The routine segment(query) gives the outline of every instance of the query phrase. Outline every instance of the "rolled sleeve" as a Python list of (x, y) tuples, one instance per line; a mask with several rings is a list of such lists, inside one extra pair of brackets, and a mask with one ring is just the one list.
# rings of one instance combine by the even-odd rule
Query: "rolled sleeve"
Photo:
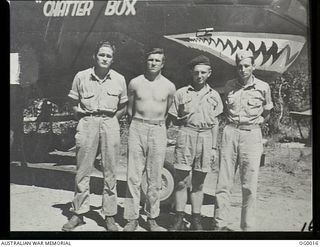
[(75, 100), (79, 100), (79, 94), (78, 87), (80, 80), (78, 74), (77, 74), (74, 79), (72, 85), (72, 87), (68, 95), (68, 97), (69, 97)]
[(122, 90), (119, 97), (119, 103), (122, 104), (127, 102), (128, 101), (127, 88), (126, 83), (124, 78), (122, 81)]
[(269, 85), (265, 93), (265, 99), (264, 110), (270, 110), (274, 107), (271, 96), (271, 91)]
[(169, 109), (168, 113), (173, 116), (176, 117), (178, 117), (178, 106), (179, 104), (177, 94), (175, 94), (173, 98), (173, 101)]

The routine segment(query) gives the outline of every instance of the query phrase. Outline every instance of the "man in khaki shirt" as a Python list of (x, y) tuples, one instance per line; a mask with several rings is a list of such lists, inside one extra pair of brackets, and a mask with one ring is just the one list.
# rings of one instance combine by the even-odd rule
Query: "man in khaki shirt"
[(254, 229), (254, 216), (259, 166), (261, 157), (263, 150), (261, 129), (259, 125), (267, 119), (270, 111), (273, 107), (269, 84), (258, 79), (251, 73), (254, 71), (254, 59), (251, 51), (241, 50), (236, 55), (236, 63), (238, 78), (232, 80), (227, 82), (225, 88), (225, 111), (227, 119), (227, 124), (223, 131), (219, 172), (216, 193), (216, 205), (214, 215), (214, 228), (219, 231), (230, 230), (227, 226), (227, 218), (230, 206), (230, 192), (233, 185), (235, 170), (239, 167), (242, 190), (242, 201), (241, 222), (240, 226), (243, 231), (249, 231)]
[(89, 187), (91, 171), (95, 160), (98, 148), (100, 145), (104, 182), (101, 213), (105, 216), (105, 227), (110, 231), (118, 231), (114, 218), (117, 212), (116, 166), (118, 167), (120, 142), (120, 131), (119, 120), (126, 110), (126, 104), (128, 100), (125, 80), (122, 75), (110, 68), (113, 62), (115, 50), (114, 45), (107, 41), (98, 42), (95, 52), (93, 56), (95, 63), (94, 67), (78, 72), (75, 76), (69, 95), (75, 115), (79, 120), (76, 136), (76, 148), (77, 170), (75, 181), (75, 194), (72, 205), (73, 216), (69, 220), (62, 228), (63, 231), (70, 231), (83, 223), (83, 217), (90, 209), (90, 200), (89, 202), (90, 191)]
[(197, 231), (202, 231), (201, 218), (201, 208), (203, 200), (203, 186), (206, 175), (210, 171), (217, 155), (217, 136), (219, 127), (218, 116), (223, 110), (223, 105), (218, 93), (207, 84), (207, 80), (210, 76), (212, 72), (210, 61), (206, 56), (199, 56), (190, 61), (190, 66), (192, 77), (192, 83), (188, 86), (180, 88), (175, 94), (173, 103), (168, 111), (175, 125), (180, 125), (176, 142), (175, 155), (175, 167), (176, 171), (175, 178), (177, 185), (175, 189), (175, 205), (176, 213), (174, 225), (169, 229), (172, 231), (182, 231), (185, 227), (183, 221), (185, 208), (188, 196), (187, 191), (187, 185), (192, 170), (192, 175), (191, 179), (192, 183), (191, 199), (192, 209), (192, 218), (190, 230)]

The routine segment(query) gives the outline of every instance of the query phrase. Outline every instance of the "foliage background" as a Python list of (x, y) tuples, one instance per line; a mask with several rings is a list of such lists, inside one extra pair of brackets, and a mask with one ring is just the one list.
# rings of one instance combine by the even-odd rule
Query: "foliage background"
[[(310, 61), (308, 51), (308, 44), (306, 44), (299, 57), (289, 69), (285, 73), (281, 75), (274, 81), (270, 83), (271, 91), (274, 104), (274, 108), (271, 113), (269, 121), (263, 126), (263, 132), (265, 136), (270, 136), (274, 135), (279, 137), (279, 139), (291, 139), (293, 140), (300, 137), (296, 122), (292, 118), (289, 113), (291, 111), (303, 111), (311, 109), (311, 93), (312, 88), (310, 68)], [(311, 126), (311, 121), (305, 120), (300, 122), (303, 130), (304, 136), (308, 136), (308, 133)], [(282, 116), (280, 119), (281, 113), (282, 110)]]
[[(294, 63), (284, 74), (280, 75), (273, 81), (269, 83), (271, 90), (274, 107), (270, 114), (270, 118), (262, 127), (264, 137), (274, 142), (278, 141), (282, 142), (301, 141), (306, 141), (301, 139), (297, 124), (289, 114), (290, 111), (303, 111), (311, 108), (311, 82), (309, 56), (307, 43), (301, 52), (298, 58)], [(54, 122), (52, 127), (47, 123), (41, 123), (37, 131), (35, 123), (24, 123), (24, 133), (34, 135), (35, 132), (39, 133), (47, 133), (51, 131), (57, 139), (54, 143), (55, 148), (66, 150), (74, 144), (74, 137), (77, 121), (72, 120), (63, 122)], [(26, 92), (26, 106), (24, 113), (24, 117), (34, 117), (39, 115), (44, 98), (38, 87), (32, 86)], [(52, 104), (52, 110), (53, 114), (68, 115), (72, 115), (72, 110), (67, 103), (59, 106)], [(125, 116), (120, 120), (121, 130), (121, 142), (125, 147), (128, 133), (128, 124), (127, 117)], [(308, 138), (311, 121), (305, 119), (301, 124), (303, 136)], [(175, 139), (176, 133), (176, 128), (172, 127), (168, 133), (168, 138)], [(225, 124), (225, 119), (223, 114), (220, 119), (220, 137)], [(120, 152), (125, 153), (125, 149)]]

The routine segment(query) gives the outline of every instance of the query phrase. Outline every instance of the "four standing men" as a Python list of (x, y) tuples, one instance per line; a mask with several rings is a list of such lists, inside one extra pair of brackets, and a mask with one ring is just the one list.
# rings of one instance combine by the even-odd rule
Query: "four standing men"
[[(128, 222), (123, 231), (135, 231), (138, 225), (142, 173), (146, 171), (147, 183), (147, 196), (144, 208), (148, 218), (148, 227), (150, 231), (164, 231), (162, 227), (158, 226), (156, 220), (160, 212), (161, 174), (165, 158), (167, 141), (166, 120), (169, 111), (168, 120), (172, 120), (175, 125), (179, 125), (175, 154), (176, 183), (175, 198), (176, 215), (174, 224), (170, 230), (175, 231), (184, 230), (184, 212), (188, 197), (187, 192), (188, 181), (191, 175), (192, 189), (191, 193), (192, 215), (191, 230), (202, 230), (200, 213), (203, 199), (203, 185), (207, 173), (217, 159), (217, 139), (219, 124), (217, 116), (222, 113), (223, 107), (219, 94), (206, 83), (212, 72), (209, 59), (203, 55), (191, 60), (190, 66), (193, 79), (191, 85), (182, 88), (175, 92), (175, 85), (161, 74), (165, 59), (163, 48), (154, 48), (146, 54), (146, 73), (131, 80), (128, 87), (128, 97), (124, 77), (110, 68), (114, 58), (115, 48), (109, 41), (103, 41), (98, 44), (94, 55), (95, 67), (76, 73), (69, 95), (75, 114), (79, 121), (76, 134), (77, 160), (76, 188), (73, 203), (73, 217), (62, 227), (63, 231), (70, 231), (83, 223), (83, 214), (89, 211), (89, 183), (91, 171), (99, 145), (101, 149), (104, 182), (102, 212), (105, 217), (106, 228), (110, 231), (118, 231), (113, 217), (117, 214), (116, 168), (119, 160), (120, 132), (118, 120), (126, 111), (126, 104), (129, 99), (128, 114), (131, 121), (128, 140), (127, 195), (125, 202), (124, 217)], [(228, 123), (223, 132), (219, 174), (216, 195), (217, 203), (214, 216), (216, 230), (224, 230), (229, 207), (230, 193), (236, 167), (239, 166), (242, 186), (243, 200), (241, 219), (241, 227), (244, 231), (252, 229), (254, 218), (253, 214), (257, 187), (258, 172), (262, 150), (262, 137), (259, 125), (265, 120), (273, 106), (269, 85), (253, 76), (254, 64), (253, 54), (249, 51), (239, 51), (236, 56), (236, 62), (239, 78), (227, 82), (225, 93), (226, 114)]]

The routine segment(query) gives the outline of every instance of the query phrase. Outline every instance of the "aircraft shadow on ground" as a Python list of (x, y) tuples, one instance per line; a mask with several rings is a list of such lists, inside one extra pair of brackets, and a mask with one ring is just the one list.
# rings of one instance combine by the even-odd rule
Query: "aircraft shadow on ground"
[[(29, 166), (22, 166), (18, 163), (12, 162), (10, 165), (10, 182), (19, 185), (31, 185), (45, 188), (66, 190), (69, 191), (74, 191), (75, 171), (58, 170), (42, 168), (36, 168)], [(161, 205), (160, 215), (157, 220), (158, 224), (168, 230), (174, 221), (174, 211), (173, 202), (165, 205)], [(60, 167), (66, 165), (74, 164), (75, 160), (74, 157), (55, 155), (50, 155), (50, 162), (55, 161), (54, 167)], [(91, 206), (90, 211), (84, 215), (96, 222), (98, 226), (105, 227), (104, 220), (99, 212), (102, 207), (95, 207)], [(103, 182), (102, 178), (96, 177), (91, 177), (90, 182), (90, 193), (98, 195), (102, 195), (103, 186)], [(61, 210), (61, 214), (65, 216), (67, 221), (72, 215), (71, 206), (71, 202), (63, 204), (57, 204), (53, 205), (54, 208), (58, 208)], [(117, 180), (117, 189), (118, 197), (123, 198), (126, 196), (127, 185), (125, 181)], [(127, 222), (123, 217), (123, 206), (118, 206), (118, 213), (115, 218), (120, 227), (124, 227)], [(140, 212), (141, 216), (139, 219), (139, 225), (146, 230), (148, 228), (146, 218), (147, 218), (143, 209)], [(212, 217), (203, 217), (202, 219), (204, 231), (210, 230), (212, 223)], [(206, 205), (211, 205), (215, 204), (215, 197), (205, 194), (203, 204)], [(185, 221), (186, 228), (190, 226), (191, 219), (191, 215), (186, 214)], [(96, 161), (94, 166), (99, 170), (99, 161)], [(190, 204), (190, 198), (188, 198), (188, 204)]]
[[(15, 163), (11, 163), (10, 168), (10, 182), (15, 184), (24, 185), (32, 185), (45, 188), (66, 190), (70, 191), (74, 191), (74, 187), (75, 173), (71, 171), (65, 171), (57, 170), (42, 168), (37, 168), (25, 166), (21, 166)], [(101, 195), (103, 187), (103, 182), (102, 178), (92, 176), (90, 180), (90, 192), (96, 194)], [(126, 182), (118, 180), (117, 183), (117, 188), (118, 196), (124, 197), (126, 193)]]

